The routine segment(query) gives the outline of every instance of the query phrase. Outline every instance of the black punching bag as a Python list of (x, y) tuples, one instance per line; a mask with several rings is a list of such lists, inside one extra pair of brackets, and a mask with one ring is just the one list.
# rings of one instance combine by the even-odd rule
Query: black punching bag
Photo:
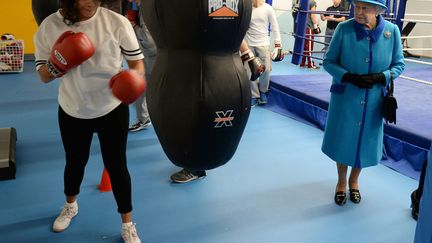
[(147, 104), (154, 127), (163, 149), (171, 161), (178, 166), (194, 170), (206, 170), (215, 168), (228, 162), (235, 153), (249, 116), (251, 96), (249, 81), (238, 52), (240, 46), (250, 22), (252, 8), (250, 0), (143, 0), (144, 20), (157, 46), (157, 58), (147, 90)]
[(43, 20), (51, 14), (55, 12), (59, 9), (59, 1), (57, 0), (32, 0), (32, 11), (35, 19), (38, 25), (40, 25)]

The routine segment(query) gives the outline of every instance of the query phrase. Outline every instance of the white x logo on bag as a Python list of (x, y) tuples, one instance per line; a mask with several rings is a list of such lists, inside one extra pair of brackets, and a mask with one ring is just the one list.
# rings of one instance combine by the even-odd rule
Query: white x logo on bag
[(227, 111), (217, 111), (216, 114), (217, 116), (214, 121), (216, 124), (214, 128), (219, 128), (224, 126), (228, 127), (232, 126), (232, 122), (230, 121), (234, 120), (234, 117), (232, 116), (233, 110), (229, 110)]

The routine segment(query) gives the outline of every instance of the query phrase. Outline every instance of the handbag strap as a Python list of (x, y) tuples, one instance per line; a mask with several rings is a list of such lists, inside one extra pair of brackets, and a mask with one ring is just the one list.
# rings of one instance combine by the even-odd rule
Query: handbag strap
[(391, 71), (390, 73), (390, 83), (388, 87), (387, 88), (387, 92), (388, 92), (390, 96), (393, 96), (394, 88), (394, 84), (393, 75)]

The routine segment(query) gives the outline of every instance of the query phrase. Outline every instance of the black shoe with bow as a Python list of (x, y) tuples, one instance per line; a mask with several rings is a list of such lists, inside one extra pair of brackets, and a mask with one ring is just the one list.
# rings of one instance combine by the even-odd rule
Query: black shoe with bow
[(349, 189), (350, 195), (350, 199), (352, 202), (357, 204), (360, 203), (361, 199), (361, 195), (358, 189)]
[(337, 205), (342, 206), (346, 203), (347, 197), (346, 192), (344, 191), (339, 191), (335, 193), (334, 200)]

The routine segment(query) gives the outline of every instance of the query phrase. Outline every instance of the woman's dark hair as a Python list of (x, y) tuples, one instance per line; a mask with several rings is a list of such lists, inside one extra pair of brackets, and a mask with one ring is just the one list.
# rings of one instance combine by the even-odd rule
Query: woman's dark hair
[[(71, 25), (75, 24), (78, 20), (79, 16), (79, 13), (77, 9), (75, 4), (76, 0), (59, 0), (60, 4), (61, 12), (63, 15), (63, 22), (67, 24), (67, 25)], [(109, 5), (107, 6), (113, 5), (118, 2), (120, 5), (119, 1), (121, 0), (93, 0), (101, 2), (101, 5)]]

